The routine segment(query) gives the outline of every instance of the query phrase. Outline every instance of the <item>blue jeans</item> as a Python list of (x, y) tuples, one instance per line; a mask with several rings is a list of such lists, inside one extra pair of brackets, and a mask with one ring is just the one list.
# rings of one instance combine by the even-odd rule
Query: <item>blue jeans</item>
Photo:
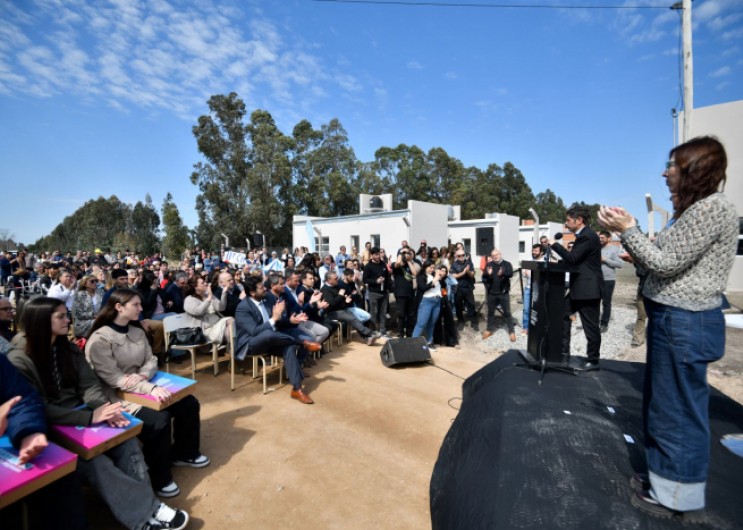
[(530, 289), (526, 288), (523, 292), (523, 303), (522, 326), (523, 331), (527, 331), (529, 327), (531, 294)]
[(422, 336), (424, 332), (428, 343), (433, 343), (433, 334), (434, 328), (440, 314), (441, 306), (441, 299), (438, 297), (425, 297), (421, 299), (418, 310), (416, 324), (412, 336), (415, 337)]
[(705, 504), (705, 489), (709, 464), (710, 435), (709, 418), (709, 389), (706, 379), (707, 365), (721, 358), (724, 354), (725, 338), (724, 318), (720, 309), (694, 312), (660, 304), (646, 298), (645, 303), (648, 317), (647, 346), (647, 359), (643, 398), (643, 410), (647, 464), (654, 498), (672, 510), (683, 511), (702, 509)]

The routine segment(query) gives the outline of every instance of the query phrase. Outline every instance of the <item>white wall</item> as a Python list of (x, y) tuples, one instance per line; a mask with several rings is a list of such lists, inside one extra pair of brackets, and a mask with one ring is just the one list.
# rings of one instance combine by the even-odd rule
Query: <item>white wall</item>
[[(345, 245), (350, 253), (351, 241), (351, 236), (355, 235), (359, 236), (359, 252), (362, 252), (366, 241), (370, 241), (373, 234), (380, 234), (380, 246), (386, 250), (388, 254), (396, 253), (402, 239), (409, 239), (409, 230), (403, 220), (408, 214), (407, 209), (390, 212), (380, 212), (375, 214), (348, 216), (333, 218), (312, 218), (313, 227), (321, 232), (323, 237), (329, 237), (329, 250), (332, 255), (338, 254), (340, 245)], [(306, 246), (310, 248), (309, 240), (306, 228), (306, 217), (295, 216), (293, 226), (293, 247)]]
[(519, 254), (519, 261), (532, 260), (531, 251), (532, 245), (538, 242), (539, 238), (546, 235), (551, 241), (557, 232), (562, 232), (564, 229), (562, 224), (553, 222), (550, 222), (539, 225), (539, 236), (534, 240), (534, 225), (519, 226), (519, 242), (524, 241), (524, 252)]
[(449, 240), (454, 243), (470, 238), (471, 244), (470, 250), (475, 267), (479, 267), (480, 257), (477, 253), (477, 242), (476, 238), (477, 228), (486, 227), (494, 227), (494, 246), (501, 251), (504, 259), (518, 265), (519, 256), (518, 249), (519, 218), (505, 214), (492, 214), (491, 218), (449, 222)]
[[(692, 116), (692, 136), (714, 135), (724, 144), (728, 159), (727, 180), (725, 188), (725, 193), (728, 198), (736, 207), (739, 217), (743, 217), (743, 152), (741, 148), (743, 144), (743, 100), (695, 109)], [(728, 283), (728, 290), (735, 291), (743, 291), (743, 255), (737, 255)], [(679, 118), (679, 124), (683, 124), (683, 113)]]
[[(441, 246), (448, 245), (448, 219), (449, 205), (444, 205), (411, 200), (408, 203), (410, 226), (410, 231), (408, 242), (413, 249), (418, 250), (421, 240), (426, 240), (428, 247), (436, 246), (440, 248)], [(399, 241), (394, 251), (399, 247)]]

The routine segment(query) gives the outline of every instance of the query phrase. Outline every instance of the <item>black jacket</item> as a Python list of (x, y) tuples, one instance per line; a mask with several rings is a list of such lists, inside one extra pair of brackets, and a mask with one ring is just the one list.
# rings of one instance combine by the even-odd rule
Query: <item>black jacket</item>
[(598, 236), (590, 227), (585, 226), (577, 236), (571, 251), (566, 250), (560, 243), (554, 243), (551, 247), (562, 259), (565, 264), (579, 267), (577, 272), (570, 272), (570, 298), (576, 300), (593, 300), (601, 298), (603, 287), (603, 275), (601, 269), (601, 244)]

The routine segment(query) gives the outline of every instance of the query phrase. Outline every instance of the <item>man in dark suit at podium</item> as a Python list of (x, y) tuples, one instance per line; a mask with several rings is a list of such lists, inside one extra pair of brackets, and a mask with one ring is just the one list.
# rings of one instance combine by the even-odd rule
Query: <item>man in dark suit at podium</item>
[(569, 354), (571, 334), (571, 315), (578, 311), (587, 341), (587, 360), (579, 366), (585, 371), (598, 370), (600, 353), (601, 339), (599, 322), (600, 314), (600, 306), (603, 284), (603, 277), (601, 269), (601, 245), (598, 235), (589, 227), (590, 215), (588, 208), (581, 206), (573, 206), (566, 213), (565, 228), (573, 232), (576, 237), (572, 250), (568, 251), (559, 243), (553, 243), (551, 247), (562, 259), (563, 263), (577, 268), (577, 272), (570, 272), (569, 292), (565, 305), (562, 349), (564, 354)]

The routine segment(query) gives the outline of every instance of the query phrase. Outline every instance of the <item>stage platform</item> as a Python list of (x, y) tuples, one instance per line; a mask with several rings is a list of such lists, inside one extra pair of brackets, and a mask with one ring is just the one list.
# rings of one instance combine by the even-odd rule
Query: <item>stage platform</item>
[[(461, 409), (442, 445), (430, 484), (432, 528), (436, 530), (513, 529), (656, 529), (679, 528), (679, 522), (650, 517), (631, 505), (629, 478), (635, 471), (645, 471), (641, 408), (644, 364), (615, 361), (601, 361), (601, 371), (573, 375), (557, 372), (546, 372), (542, 386), (538, 385), (539, 372), (512, 366), (522, 361), (516, 350), (511, 350), (468, 378), (463, 385), (463, 401)], [(710, 403), (711, 435), (711, 465), (707, 488), (707, 508), (701, 521), (684, 527), (734, 530), (743, 528), (743, 459), (726, 450), (719, 441), (723, 434), (743, 432), (743, 406), (712, 388)]]

